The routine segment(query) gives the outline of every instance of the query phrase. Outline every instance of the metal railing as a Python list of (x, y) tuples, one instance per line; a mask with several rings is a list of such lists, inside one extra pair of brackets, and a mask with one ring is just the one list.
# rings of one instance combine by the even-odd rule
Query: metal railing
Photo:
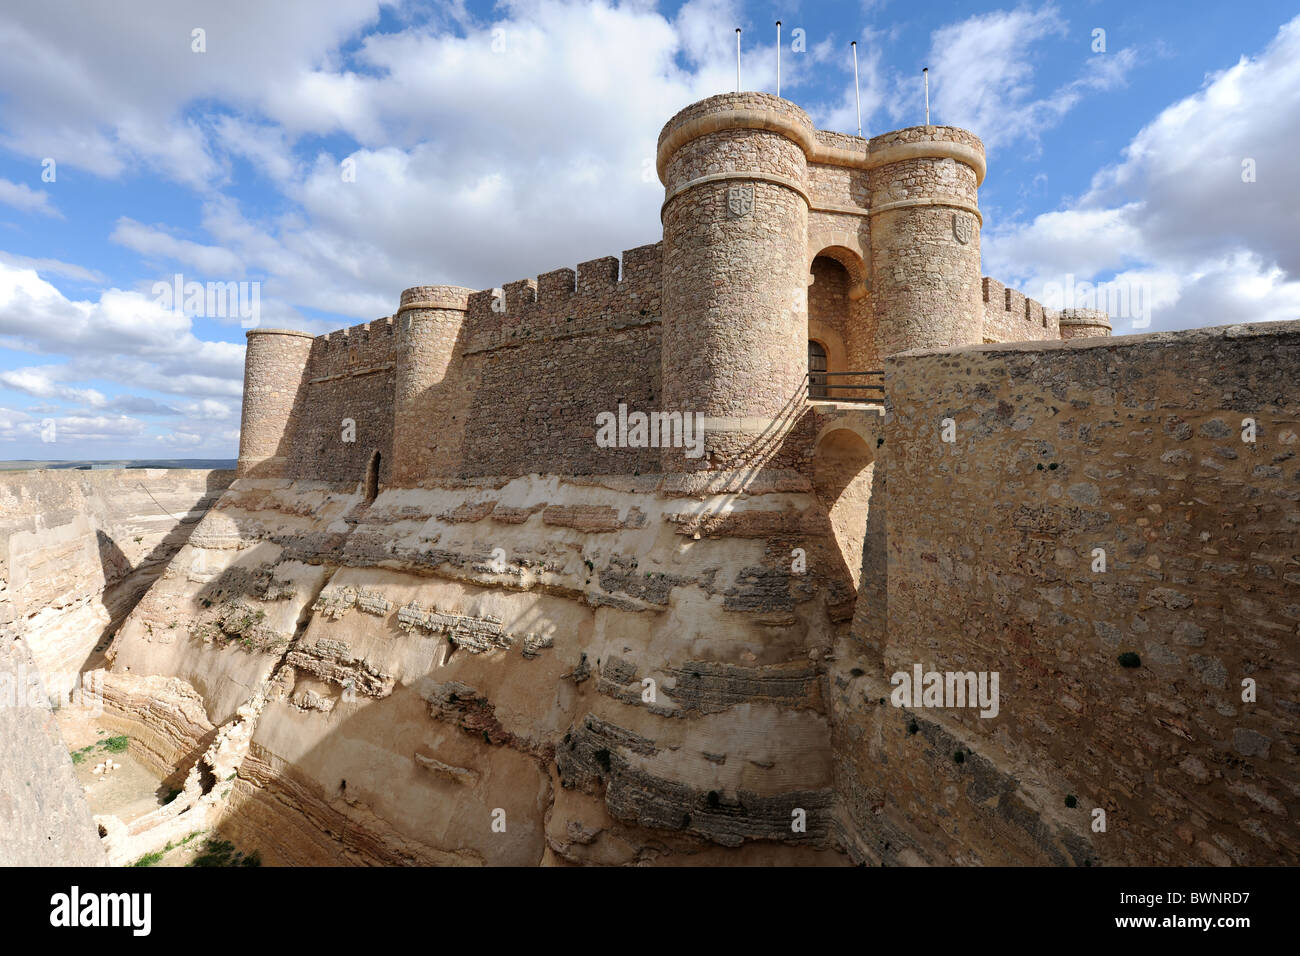
[[(806, 374), (808, 398), (812, 400), (846, 402), (883, 403), (885, 388), (883, 378), (884, 374), (883, 370), (832, 372), (810, 372)], [(879, 380), (863, 383), (836, 384), (828, 382), (827, 378), (846, 377), (871, 378)], [(853, 392), (865, 394), (836, 395), (831, 392)]]

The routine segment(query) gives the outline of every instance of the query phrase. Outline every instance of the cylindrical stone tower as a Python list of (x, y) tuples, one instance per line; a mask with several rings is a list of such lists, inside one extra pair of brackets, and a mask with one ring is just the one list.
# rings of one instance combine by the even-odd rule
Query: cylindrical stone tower
[(716, 95), (685, 108), (668, 122), (659, 136), (658, 170), (666, 191), (661, 215), (664, 236), (662, 358), (663, 410), (705, 416), (705, 456), (688, 458), (679, 447), (664, 450), (663, 467), (668, 472), (755, 466), (769, 461), (804, 400), (804, 377), (807, 369), (806, 244), (808, 214), (807, 153), (814, 137), (811, 119), (794, 104), (766, 93)]
[(1102, 310), (1079, 309), (1066, 309), (1061, 311), (1059, 320), (1060, 336), (1063, 340), (1079, 338), (1108, 337), (1113, 333), (1108, 312)]
[(982, 223), (977, 203), (977, 189), (985, 173), (984, 147), (971, 132), (952, 127), (928, 126), (898, 130), (872, 138), (868, 144), (871, 232), (871, 287), (879, 357), (914, 348), (934, 348), (980, 343), (983, 339), (983, 310), (980, 268), (980, 234)]
[(454, 474), (464, 430), (464, 410), (458, 407), (452, 365), (472, 290), (453, 286), (422, 286), (403, 290), (396, 319), (399, 338), (399, 351), (395, 373), (392, 484), (408, 487), (430, 478)]
[(287, 448), (284, 447), (290, 433), (291, 422), (307, 368), (313, 336), (305, 332), (275, 329), (254, 329), (246, 333), (247, 340), (237, 475), (241, 477), (282, 477), (285, 473)]

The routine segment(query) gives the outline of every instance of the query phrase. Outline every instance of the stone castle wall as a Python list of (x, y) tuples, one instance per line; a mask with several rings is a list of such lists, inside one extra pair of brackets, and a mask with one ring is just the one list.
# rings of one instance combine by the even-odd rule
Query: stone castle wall
[[(609, 257), (504, 285), (502, 298), (494, 289), (470, 295), (455, 375), (464, 385), (463, 399), (451, 413), (465, 421), (458, 448), (450, 449), (455, 476), (510, 476), (533, 473), (573, 475), (649, 473), (658, 470), (658, 448), (600, 448), (595, 444), (596, 416), (603, 411), (617, 414), (620, 403), (632, 411), (655, 412), (663, 407), (660, 367), (662, 303), (662, 243), (627, 250), (620, 259)], [(424, 424), (432, 432), (443, 426), (431, 416)]]
[[(313, 338), (304, 383), (294, 415), (293, 433), (287, 456), (285, 477), (360, 481), (374, 452), (380, 452), (380, 481), (388, 481), (393, 452), (394, 392), (399, 340), (392, 318), (384, 318)], [(344, 418), (355, 423), (355, 441), (343, 442)]]
[[(272, 330), (250, 333), (241, 463), (245, 475), (355, 483), (363, 480), (373, 453), (380, 453), (379, 482), (516, 475), (534, 472), (574, 475), (649, 472), (658, 468), (659, 449), (598, 448), (594, 438), (597, 413), (660, 409), (661, 243), (625, 251), (621, 260), (606, 257), (480, 292), (441, 286), (408, 290), (397, 315), (314, 338)], [(353, 422), (355, 441), (344, 440), (344, 420)]]
[[(929, 127), (903, 129), (872, 138), (871, 152), (896, 152), (899, 158), (871, 169), (871, 268), (878, 354), (884, 356), (910, 348), (955, 346), (983, 341), (980, 301), (980, 234), (983, 223), (977, 207), (977, 189), (983, 175), (983, 146), (973, 134), (954, 127)], [(953, 154), (970, 157), (965, 161), (953, 161)]]
[[(888, 359), (887, 637), (878, 671), (882, 681), (896, 671), (998, 671), (1001, 713), (983, 719), (973, 710), (869, 707), (851, 721), (872, 743), (846, 790), (864, 804), (881, 800), (877, 822), (859, 806), (858, 825), (877, 836), (882, 857), (952, 860), (1179, 865), (1300, 861), (1295, 733), (1300, 697), (1300, 559), (1295, 552), (1300, 516), (1300, 408), (1293, 372), (1300, 363), (1300, 322), (1054, 343), (909, 353)], [(1090, 832), (1093, 808), (1106, 810), (1107, 832)], [(944, 418), (956, 424), (956, 442), (940, 440)], [(1255, 682), (1257, 700), (1242, 701), (1245, 680)], [(889, 687), (865, 695), (884, 699)]]
[[(984, 320), (982, 341), (986, 343), (1056, 340), (1063, 337), (1059, 311), (1044, 308), (1040, 303), (990, 277), (984, 277), (980, 286)], [(1099, 313), (1104, 319), (1105, 313)]]
[(314, 339), (309, 333), (274, 329), (255, 329), (246, 333), (246, 345), (238, 466), (241, 476), (281, 477), (286, 473), (291, 444), (297, 436), (296, 412), (301, 406), (305, 385), (304, 378)]
[(1096, 310), (1076, 308), (1063, 310), (1057, 315), (1061, 339), (1106, 337), (1111, 335), (1112, 326), (1108, 313), (1102, 310)]

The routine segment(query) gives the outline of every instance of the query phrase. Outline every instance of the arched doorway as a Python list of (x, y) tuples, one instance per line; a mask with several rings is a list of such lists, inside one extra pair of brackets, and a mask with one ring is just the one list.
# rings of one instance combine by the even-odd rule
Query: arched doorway
[(808, 339), (821, 345), (826, 351), (826, 389), (816, 397), (833, 400), (861, 400), (875, 397), (874, 390), (859, 387), (879, 383), (879, 376), (844, 375), (850, 372), (878, 372), (873, 318), (864, 265), (857, 253), (842, 246), (828, 246), (815, 254), (810, 261), (807, 294)]
[[(818, 254), (811, 262), (808, 293), (809, 340), (820, 345), (825, 354), (826, 364), (822, 371), (841, 372), (846, 370), (847, 357), (845, 348), (850, 324), (850, 306), (849, 293), (851, 281), (848, 269), (837, 259), (825, 254)], [(811, 373), (812, 348), (810, 343), (810, 369)]]

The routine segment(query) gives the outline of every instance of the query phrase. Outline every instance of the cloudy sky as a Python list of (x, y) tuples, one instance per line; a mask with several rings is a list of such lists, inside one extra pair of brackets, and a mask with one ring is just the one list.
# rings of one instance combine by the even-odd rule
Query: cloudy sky
[[(850, 39), (858, 41), (865, 134), (922, 123), (921, 66), (930, 67), (933, 122), (972, 128), (987, 144), (990, 170), (982, 190), (984, 271), (1037, 296), (1086, 280), (1148, 296), (1150, 330), (1300, 317), (1300, 19), (1292, 2), (997, 3), (885, 0), (838, 4), (789, 2), (583, 3), (561, 0), (425, 3), (376, 0), (83, 3), (58, 0), (7, 0), (0, 12), (0, 458), (234, 457), (237, 445), (245, 321), (255, 303), (261, 325), (324, 331), (393, 313), (403, 287), (445, 282), (484, 288), (657, 240), (661, 191), (651, 161), (659, 128), (681, 106), (734, 86), (734, 27), (743, 27), (743, 87), (775, 89), (775, 19), (783, 20), (782, 91), (825, 129), (856, 131)], [(216, 309), (173, 308), (165, 291), (182, 282), (246, 283), (247, 298)], [(1141, 316), (1116, 319), (1116, 334), (1135, 331)], [(40, 440), (52, 420), (56, 442)]]

